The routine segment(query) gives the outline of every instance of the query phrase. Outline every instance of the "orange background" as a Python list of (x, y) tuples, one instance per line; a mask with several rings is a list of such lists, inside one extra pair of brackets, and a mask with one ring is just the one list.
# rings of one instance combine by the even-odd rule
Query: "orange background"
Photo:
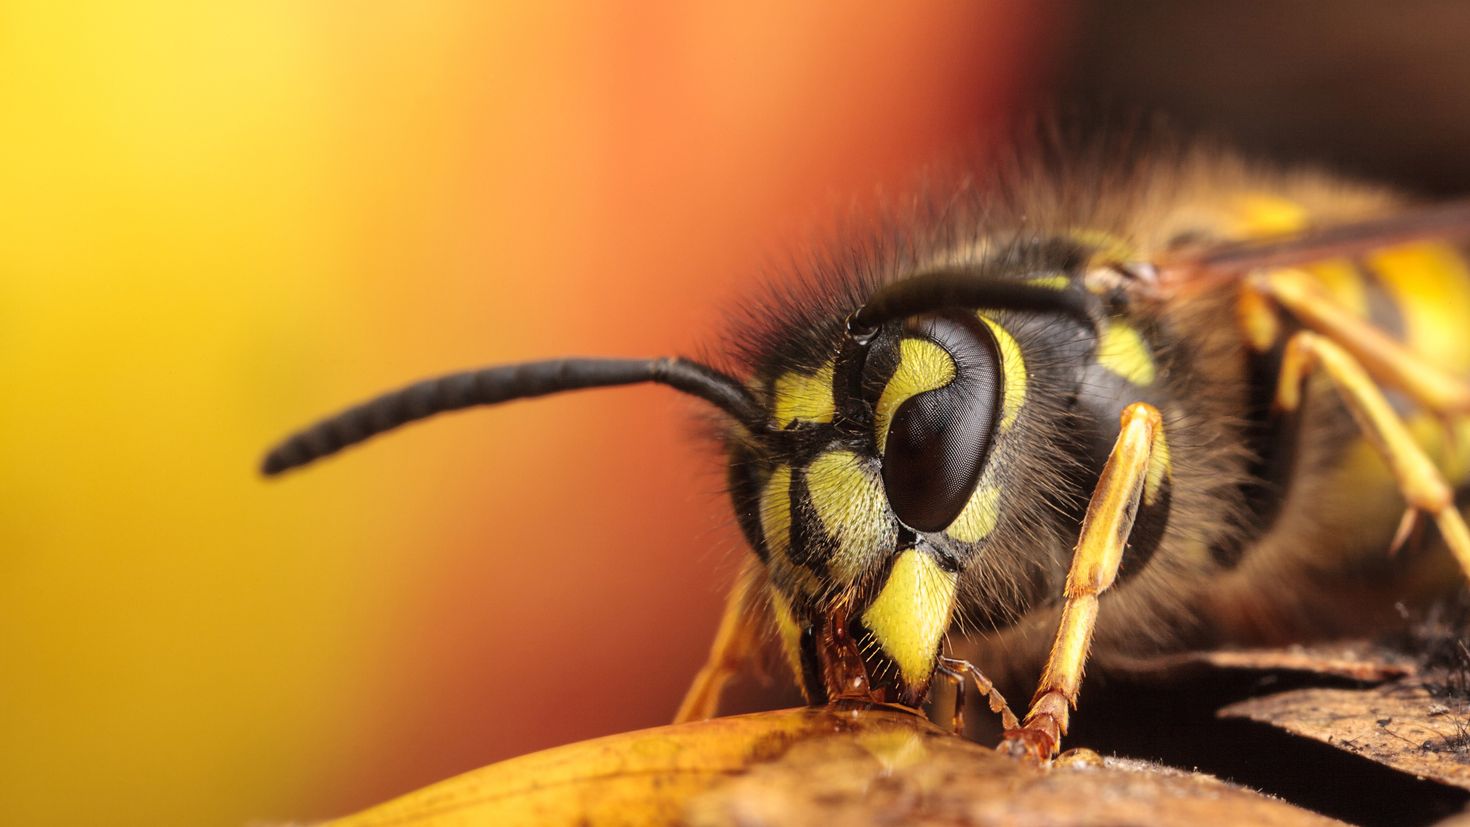
[(324, 818), (519, 752), (666, 721), (705, 651), (725, 585), (744, 550), (723, 498), (718, 458), (690, 435), (691, 403), (661, 388), (602, 391), (443, 418), (271, 485), (253, 474), (263, 448), (290, 429), (375, 391), (448, 369), (565, 354), (644, 355), (719, 349), (722, 311), (790, 252), (803, 227), (874, 184), (899, 182), (926, 159), (993, 127), (1036, 85), (1035, 56), (1056, 35), (1036, 4), (733, 3), (393, 4), (136, 2), (6, 4), (0, 40), (0, 366), (6, 391), (0, 414), (0, 823), (239, 824), (251, 819)]

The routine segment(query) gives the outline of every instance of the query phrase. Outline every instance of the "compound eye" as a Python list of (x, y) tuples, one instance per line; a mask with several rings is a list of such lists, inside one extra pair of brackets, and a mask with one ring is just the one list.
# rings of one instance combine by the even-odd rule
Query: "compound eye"
[(926, 318), (918, 322), (900, 344), (900, 362), (875, 407), (879, 447), (883, 462), (883, 481), (890, 505), (900, 521), (915, 531), (934, 532), (947, 528), (962, 511), (977, 486), (988, 452), (1001, 401), (1002, 376), (997, 346), (989, 330), (972, 314)]

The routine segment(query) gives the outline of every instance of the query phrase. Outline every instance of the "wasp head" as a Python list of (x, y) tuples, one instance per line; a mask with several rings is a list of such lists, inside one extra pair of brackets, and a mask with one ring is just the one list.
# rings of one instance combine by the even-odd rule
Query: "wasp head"
[(974, 272), (939, 272), (896, 282), (876, 292), (856, 313), (831, 319), (830, 330), (800, 330), (805, 340), (819, 342), (818, 356), (803, 363), (773, 363), (746, 384), (707, 365), (684, 359), (562, 359), (492, 367), (429, 378), (360, 404), (290, 435), (265, 456), (262, 471), (278, 475), (397, 427), (448, 411), (580, 389), (653, 382), (699, 397), (724, 412), (731, 423), (729, 484), (742, 527), (769, 572), (771, 603), (792, 666), (812, 701), (856, 696), (915, 705), (924, 699), (956, 606), (959, 575), (998, 523), (1000, 482), (986, 471), (993, 444), (1017, 419), (1027, 378), (1019, 347), (1005, 327), (979, 308), (1077, 311), (1066, 290), (977, 278)]
[(822, 364), (778, 370), (756, 380), (754, 392), (769, 416), (764, 433), (733, 441), (730, 471), (731, 491), (743, 528), (769, 571), (773, 612), (789, 662), (813, 702), (854, 695), (915, 705), (924, 699), (937, 665), (942, 641), (955, 612), (960, 572), (981, 541), (996, 527), (1000, 487), (981, 483), (995, 437), (1014, 423), (1024, 394), (1025, 372), (1016, 343), (1006, 330), (968, 300), (947, 307), (942, 292), (924, 302), (890, 302), (892, 318), (864, 319), (862, 310), (850, 317), (831, 356)]

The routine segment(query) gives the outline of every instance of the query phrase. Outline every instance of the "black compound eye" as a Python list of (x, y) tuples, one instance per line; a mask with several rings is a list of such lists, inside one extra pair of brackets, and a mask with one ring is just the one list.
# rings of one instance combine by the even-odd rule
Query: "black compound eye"
[(883, 481), (890, 505), (900, 521), (916, 531), (935, 532), (947, 528), (961, 512), (976, 488), (986, 459), (1001, 401), (1002, 374), (997, 346), (991, 333), (974, 314), (925, 318), (917, 324), (900, 348), (900, 363), (886, 389), (878, 407), (878, 427), (886, 426), (886, 434), (879, 439), (883, 462)]

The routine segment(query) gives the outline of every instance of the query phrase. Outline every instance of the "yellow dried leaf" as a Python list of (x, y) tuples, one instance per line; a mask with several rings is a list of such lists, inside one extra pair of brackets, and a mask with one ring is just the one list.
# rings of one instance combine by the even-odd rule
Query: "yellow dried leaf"
[(701, 827), (753, 824), (904, 824), (987, 825), (1044, 823), (1060, 825), (1139, 823), (1195, 827), (1203, 823), (1233, 823), (1288, 827), (1338, 823), (1271, 798), (1204, 776), (1138, 762), (1114, 760), (1046, 769), (955, 736), (906, 711), (888, 708), (794, 709), (658, 728), (583, 742), (506, 761), (456, 777), (334, 823), (343, 827), (598, 824), (694, 825)]

